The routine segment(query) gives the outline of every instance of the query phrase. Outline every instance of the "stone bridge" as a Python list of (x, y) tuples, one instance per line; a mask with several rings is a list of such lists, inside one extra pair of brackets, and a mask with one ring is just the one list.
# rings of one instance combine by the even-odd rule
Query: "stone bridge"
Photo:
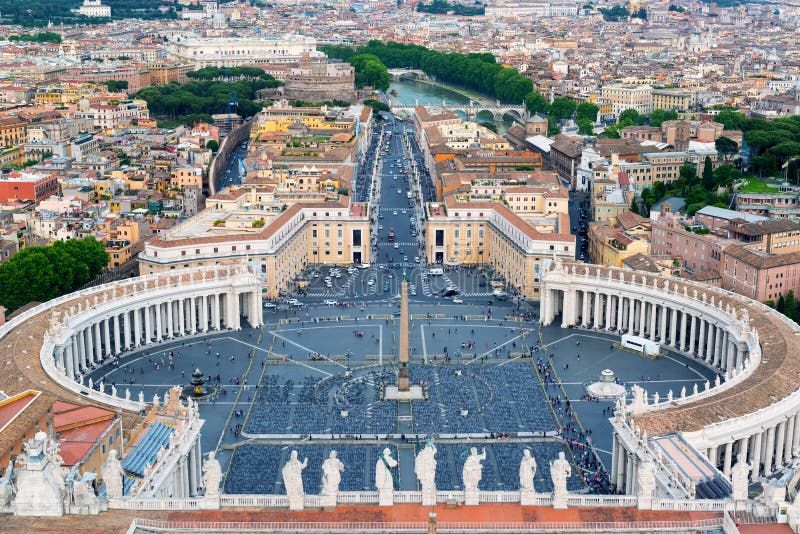
[[(452, 105), (442, 102), (441, 107), (451, 111), (463, 113), (468, 120), (474, 120), (479, 113), (486, 111), (491, 112), (495, 121), (501, 121), (507, 114), (517, 119), (521, 119), (528, 116), (527, 111), (523, 105), (482, 104), (471, 101), (470, 105)], [(414, 115), (414, 108), (410, 106), (392, 106), (391, 111), (396, 114), (405, 114), (410, 117)]]
[(396, 68), (394, 69), (387, 69), (389, 74), (392, 79), (405, 79), (426, 80), (430, 80), (430, 78), (424, 71), (417, 69)]

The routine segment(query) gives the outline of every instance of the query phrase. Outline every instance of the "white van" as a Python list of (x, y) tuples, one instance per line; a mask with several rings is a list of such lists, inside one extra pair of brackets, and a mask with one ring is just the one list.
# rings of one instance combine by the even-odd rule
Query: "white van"
[(434, 276), (442, 276), (444, 273), (442, 268), (433, 268), (429, 270), (429, 275)]

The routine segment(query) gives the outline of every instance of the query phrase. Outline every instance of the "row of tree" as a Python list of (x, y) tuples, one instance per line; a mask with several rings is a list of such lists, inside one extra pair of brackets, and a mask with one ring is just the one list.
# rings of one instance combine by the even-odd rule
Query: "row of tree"
[(781, 295), (776, 303), (774, 300), (767, 300), (765, 304), (775, 309), (794, 321), (798, 321), (800, 318), (800, 302), (795, 300), (795, 296), (793, 290), (789, 290), (785, 296)]
[(57, 242), (50, 246), (25, 248), (0, 265), (0, 303), (11, 312), (30, 302), (43, 302), (77, 290), (96, 277), (108, 264), (109, 256), (103, 243), (91, 236), (82, 239)]
[[(5, 23), (20, 25), (26, 27), (45, 27), (49, 24), (106, 24), (110, 19), (103, 17), (90, 17), (82, 15), (72, 10), (79, 7), (82, 2), (78, 0), (0, 0), (0, 11)], [(166, 19), (177, 19), (175, 7), (180, 5), (173, 0), (112, 0), (110, 4), (112, 8), (112, 19), (135, 18), (141, 20)]]
[(202, 79), (181, 84), (175, 82), (159, 86), (147, 87), (134, 94), (134, 98), (139, 98), (146, 101), (151, 112), (156, 116), (170, 119), (189, 124), (199, 116), (207, 116), (227, 112), (229, 102), (233, 96), (236, 102), (235, 112), (243, 117), (252, 116), (262, 108), (261, 104), (254, 101), (256, 92), (262, 89), (276, 87), (282, 84), (270, 75), (261, 71), (257, 78), (249, 79), (241, 78), (231, 82)]
[(53, 43), (58, 44), (62, 42), (62, 38), (60, 34), (53, 32), (40, 32), (33, 34), (28, 34), (12, 35), (9, 37), (9, 41), (14, 42), (24, 42), (47, 43)]
[(378, 57), (372, 54), (358, 54), (353, 56), (349, 59), (349, 63), (354, 67), (355, 75), (355, 82), (357, 87), (370, 87), (384, 91), (388, 89), (390, 84), (390, 79), (387, 68)]
[(446, 0), (433, 0), (428, 4), (422, 2), (418, 2), (416, 11), (435, 14), (446, 14), (450, 13), (462, 16), (477, 16), (485, 14), (485, 6), (479, 2), (472, 5), (457, 3), (451, 3)]
[(754, 172), (761, 175), (772, 175), (780, 172), (784, 165), (792, 167), (792, 172), (786, 173), (790, 177), (797, 175), (797, 168), (800, 163), (797, 159), (800, 154), (800, 116), (785, 117), (767, 121), (762, 119), (746, 118), (743, 114), (730, 110), (723, 110), (715, 116), (715, 120), (725, 125), (725, 129), (735, 129), (743, 131), (745, 144), (751, 149), (750, 169)]
[(534, 88), (532, 82), (514, 69), (497, 64), (493, 55), (489, 53), (479, 53), (463, 54), (455, 52), (444, 53), (421, 46), (371, 40), (366, 44), (355, 49), (344, 46), (325, 46), (320, 48), (330, 57), (349, 61), (355, 56), (365, 54), (375, 56), (385, 67), (419, 69), (439, 81), (452, 84), (484, 94), (507, 103), (521, 104)]

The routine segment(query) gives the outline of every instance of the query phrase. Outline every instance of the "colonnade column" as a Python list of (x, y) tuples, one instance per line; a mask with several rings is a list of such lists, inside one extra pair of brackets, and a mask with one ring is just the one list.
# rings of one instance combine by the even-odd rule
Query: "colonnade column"
[(699, 326), (698, 342), (697, 349), (697, 353), (700, 358), (704, 358), (705, 336), (705, 320), (698, 318)]
[(137, 346), (141, 345), (142, 341), (142, 310), (138, 308), (133, 311), (133, 315), (134, 319), (133, 321), (134, 325), (135, 341), (135, 345)]
[(698, 318), (692, 314), (691, 319), (691, 323), (689, 344), (688, 348), (684, 351), (692, 354), (695, 350), (696, 332), (697, 328)]
[(86, 370), (86, 343), (83, 330), (77, 332), (78, 343), (79, 369), (83, 374)]
[(129, 349), (133, 346), (131, 338), (131, 328), (130, 311), (126, 311), (124, 314), (124, 323), (123, 321), (124, 333), (125, 347)]
[(111, 319), (112, 318), (108, 317), (103, 321), (104, 335), (106, 357), (110, 356), (113, 354), (112, 350), (110, 332), (110, 324)]
[(758, 432), (754, 437), (754, 441), (752, 453), (751, 466), (751, 480), (756, 480), (758, 477), (760, 472), (761, 458), (761, 446), (762, 436), (763, 432)]
[(75, 375), (74, 357), (73, 350), (72, 339), (70, 338), (67, 342), (64, 347), (64, 361), (67, 375), (71, 380)]
[(92, 367), (93, 362), (94, 358), (94, 340), (93, 329), (91, 325), (82, 330), (82, 334), (85, 338), (84, 365), (87, 369)]
[(589, 293), (585, 290), (581, 292), (582, 298), (581, 326), (586, 327), (589, 325), (588, 320), (590, 312), (590, 306)]
[(714, 328), (715, 335), (714, 356), (713, 365), (716, 367), (720, 367), (722, 354), (723, 340), (725, 332), (719, 325)]
[(185, 335), (186, 331), (185, 313), (186, 309), (186, 299), (182, 297), (178, 302), (178, 334), (182, 336)]
[(619, 331), (622, 330), (623, 321), (624, 303), (622, 296), (616, 296), (615, 301), (617, 309), (617, 317), (616, 319), (615, 330)]
[(629, 297), (627, 300), (628, 302), (628, 313), (627, 332), (633, 334), (634, 332), (634, 319), (635, 301)]
[(776, 468), (780, 468), (783, 464), (783, 455), (785, 443), (785, 439), (786, 427), (785, 421), (783, 421), (777, 425), (776, 432), (776, 436), (775, 459), (774, 464)]
[(725, 446), (725, 457), (723, 465), (723, 472), (725, 475), (729, 475), (731, 470), (732, 458), (731, 460), (733, 445), (733, 441), (728, 441)]
[(200, 313), (201, 329), (204, 333), (208, 331), (209, 318), (208, 317), (208, 295), (201, 295), (201, 306)]
[(152, 322), (153, 322), (149, 303), (143, 307), (145, 330), (145, 336), (144, 343), (148, 344), (152, 341), (153, 337)]
[(163, 338), (162, 312), (161, 307), (161, 303), (157, 303), (154, 307), (155, 311), (155, 319), (156, 329), (155, 336), (157, 341), (161, 341)]
[(175, 337), (175, 331), (173, 319), (174, 319), (173, 312), (174, 301), (170, 300), (165, 303), (167, 313), (166, 316), (166, 327), (164, 333), (167, 338), (171, 338)]
[(197, 307), (198, 305), (196, 297), (192, 296), (189, 300), (190, 308), (189, 306), (190, 324), (190, 334), (195, 334), (197, 331)]
[(121, 348), (120, 333), (120, 318), (119, 314), (115, 314), (113, 318), (114, 320), (114, 349), (116, 353), (119, 353)]
[(600, 326), (601, 313), (602, 305), (601, 293), (599, 291), (595, 291), (594, 296), (593, 322), (593, 327), (597, 330)]
[(774, 455), (775, 433), (776, 428), (774, 426), (767, 429), (767, 434), (765, 451), (764, 460), (764, 472), (766, 476), (772, 473), (772, 468)]

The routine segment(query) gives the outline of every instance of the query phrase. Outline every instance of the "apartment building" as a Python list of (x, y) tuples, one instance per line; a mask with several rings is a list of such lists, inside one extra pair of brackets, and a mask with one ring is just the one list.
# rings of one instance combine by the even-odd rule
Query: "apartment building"
[(695, 95), (691, 92), (679, 89), (663, 88), (658, 89), (653, 89), (652, 94), (652, 103), (653, 109), (657, 109), (674, 110), (680, 112), (684, 112), (688, 111), (694, 107), (696, 103)]
[[(454, 265), (489, 265), (528, 297), (538, 298), (540, 272), (557, 256), (566, 259), (575, 258), (575, 236), (569, 233), (569, 215), (564, 213), (555, 214), (535, 220), (523, 218), (500, 202), (471, 202), (459, 201), (454, 195), (446, 196), (444, 203), (429, 203), (426, 207), (428, 220), (425, 245), (428, 260), (435, 263)], [(549, 222), (548, 233), (543, 232), (542, 225)]]
[(800, 253), (796, 252), (785, 254), (768, 254), (751, 250), (742, 245), (728, 246), (723, 252), (722, 259), (722, 287), (735, 292), (762, 302), (769, 300), (777, 302), (780, 297), (786, 295), (790, 290), (800, 295)]
[(370, 262), (370, 227), (366, 204), (351, 203), (348, 197), (340, 197), (335, 202), (317, 198), (287, 204), (286, 199), (274, 195), (271, 188), (245, 186), (210, 197), (207, 202), (207, 208), (194, 217), (162, 233), (148, 242), (139, 257), (140, 273), (145, 274), (186, 267), (255, 263), (260, 265), (266, 296), (271, 298), (278, 297), (281, 292), (293, 290), (294, 279), (309, 265), (329, 264), (346, 265)]
[(613, 84), (602, 86), (601, 97), (601, 102), (606, 105), (610, 106), (612, 114), (617, 118), (624, 111), (628, 109), (633, 109), (643, 115), (648, 115), (653, 109), (653, 91), (651, 85)]
[(692, 273), (700, 272), (707, 273), (720, 273), (722, 269), (722, 252), (727, 247), (738, 243), (736, 241), (708, 233), (708, 229), (691, 218), (687, 218), (676, 214), (672, 215), (663, 214), (652, 223), (651, 254), (656, 257), (668, 257), (680, 263), (683, 268)]
[(590, 257), (594, 263), (607, 266), (622, 267), (624, 261), (632, 256), (639, 254), (648, 255), (650, 250), (650, 221), (630, 211), (619, 212), (614, 222), (607, 221), (590, 223), (588, 232)]

